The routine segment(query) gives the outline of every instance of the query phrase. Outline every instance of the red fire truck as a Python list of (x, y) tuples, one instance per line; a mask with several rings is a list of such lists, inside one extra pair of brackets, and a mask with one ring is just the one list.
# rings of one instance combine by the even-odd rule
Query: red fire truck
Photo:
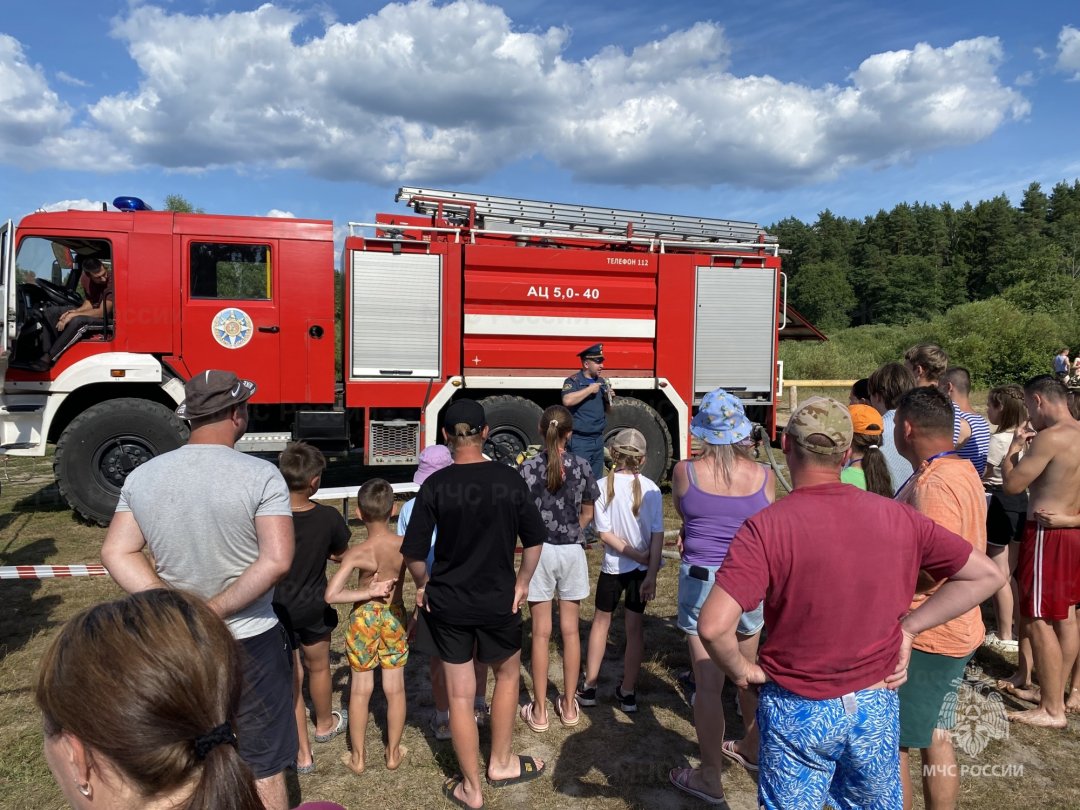
[[(173, 415), (186, 379), (207, 368), (227, 368), (258, 383), (242, 450), (273, 452), (295, 437), (312, 442), (331, 454), (361, 454), (368, 465), (412, 465), (422, 447), (437, 441), (440, 412), (457, 396), (482, 400), (492, 429), (488, 453), (509, 460), (538, 440), (540, 408), (559, 400), (563, 379), (578, 368), (578, 351), (600, 341), (607, 359), (605, 373), (617, 395), (608, 416), (608, 431), (632, 425), (644, 432), (650, 448), (646, 474), (658, 479), (690, 449), (689, 420), (703, 393), (721, 385), (744, 399), (749, 414), (771, 435), (775, 429), (778, 330), (786, 323), (779, 247), (754, 223), (551, 203), (422, 188), (401, 188), (396, 198), (412, 209), (406, 214), (378, 214), (374, 223), (350, 223), (338, 276), (335, 272), (332, 222), (150, 211), (135, 198), (117, 198), (112, 210), (35, 213), (0, 230), (4, 331), (8, 359), (0, 402), (0, 453), (42, 456), (55, 441), (54, 470), (63, 496), (84, 518), (107, 523), (126, 475), (137, 465), (186, 441), (187, 427)], [(86, 259), (99, 258), (111, 275), (102, 317), (47, 357), (50, 306), (79, 304)], [(343, 305), (334, 303), (337, 284), (343, 283)]]

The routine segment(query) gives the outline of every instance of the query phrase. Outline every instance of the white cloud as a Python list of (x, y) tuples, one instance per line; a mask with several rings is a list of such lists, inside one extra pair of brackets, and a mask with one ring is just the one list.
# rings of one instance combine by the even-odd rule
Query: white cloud
[(96, 200), (92, 200), (85, 198), (73, 199), (62, 200), (42, 205), (39, 210), (50, 212), (55, 212), (71, 210), (96, 211), (101, 211), (104, 203), (108, 211), (118, 211), (115, 207), (105, 201)]
[(273, 218), (296, 218), (295, 214), (289, 211), (285, 211), (278, 209), (270, 209), (265, 215), (266, 217)]
[(48, 212), (53, 212), (71, 210), (100, 210), (101, 206), (101, 201), (93, 201), (86, 198), (63, 200), (43, 205), (40, 210)]
[(1066, 24), (1059, 33), (1058, 42), (1058, 53), (1056, 67), (1059, 71), (1072, 74), (1071, 81), (1080, 81), (1080, 29)]
[(61, 70), (56, 73), (57, 79), (63, 83), (73, 86), (80, 87), (89, 87), (90, 83), (71, 75), (66, 72)]
[[(870, 55), (845, 81), (819, 87), (736, 73), (730, 45), (720, 25), (705, 21), (626, 51), (610, 45), (579, 61), (566, 58), (570, 32), (563, 28), (520, 31), (501, 8), (474, 0), (438, 5), (430, 0), (391, 4), (357, 22), (339, 22), (324, 11), (315, 20), (268, 3), (252, 11), (194, 16), (136, 4), (113, 27), (137, 66), (138, 86), (97, 100), (77, 125), (36, 69), (21, 65), (39, 83), (35, 99), (61, 121), (31, 140), (38, 162), (102, 170), (152, 165), (174, 170), (292, 168), (328, 178), (386, 185), (401, 182), (451, 183), (475, 180), (517, 159), (540, 155), (582, 179), (623, 184), (735, 184), (772, 188), (831, 177), (848, 167), (896, 162), (930, 150), (973, 143), (1029, 111), (1028, 101), (997, 78), (1004, 52), (997, 38), (975, 38), (938, 49), (922, 43), (909, 50)], [(12, 62), (0, 48), (0, 79)], [(0, 118), (0, 150), (9, 143)]]
[(51, 88), (40, 66), (32, 65), (27, 61), (21, 44), (9, 35), (0, 34), (0, 156), (0, 161), (30, 169), (44, 167), (66, 169), (118, 170), (130, 164), (130, 158), (124, 155), (101, 130), (73, 125), (75, 111)]
[(71, 119), (72, 112), (49, 87), (41, 68), (28, 63), (20, 43), (8, 35), (0, 34), (0, 142), (7, 148), (19, 150), (20, 145), (38, 143), (61, 132)]
[(580, 176), (599, 181), (632, 182), (636, 176), (709, 186), (718, 181), (757, 186), (779, 186), (831, 177), (850, 166), (894, 162), (928, 150), (974, 142), (986, 137), (1007, 120), (1028, 114), (1029, 105), (1017, 91), (1002, 86), (994, 73), (1003, 56), (997, 39), (978, 38), (941, 49), (921, 44), (912, 49), (869, 56), (849, 78), (848, 86), (815, 89), (766, 77), (739, 77), (726, 72), (689, 73), (663, 86), (643, 90), (627, 87), (621, 99), (560, 122), (563, 135), (551, 151)]

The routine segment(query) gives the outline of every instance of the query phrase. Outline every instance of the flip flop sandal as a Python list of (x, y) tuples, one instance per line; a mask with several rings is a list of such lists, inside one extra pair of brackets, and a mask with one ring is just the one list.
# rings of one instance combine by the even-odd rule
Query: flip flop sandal
[(320, 735), (316, 734), (313, 739), (319, 743), (325, 743), (330, 741), (347, 729), (348, 713), (346, 709), (332, 711), (332, 716), (338, 716), (338, 722), (335, 728), (329, 733)]
[(519, 713), (521, 718), (534, 733), (541, 733), (549, 729), (549, 724), (548, 720), (542, 723), (535, 722), (533, 715), (533, 710), (535, 705), (532, 701), (520, 707)]
[(690, 786), (689, 781), (695, 769), (687, 767), (672, 769), (669, 773), (669, 780), (674, 787), (696, 798), (707, 805), (722, 808), (722, 810), (730, 810), (728, 803), (723, 796), (718, 797)]
[(295, 767), (296, 773), (299, 775), (305, 775), (313, 773), (316, 771), (316, 765), (314, 760), (308, 765), (303, 766), (297, 765)]
[[(470, 808), (466, 801), (455, 795), (455, 791), (458, 785), (464, 781), (463, 775), (456, 775), (446, 780), (443, 785), (442, 790), (444, 797), (453, 804), (458, 807), (465, 808)], [(480, 808), (485, 806), (481, 803)]]
[(567, 720), (565, 714), (565, 703), (567, 696), (561, 695), (557, 697), (554, 705), (555, 711), (564, 727), (574, 727), (580, 722), (581, 716), (580, 708), (577, 704), (576, 698), (573, 699), (577, 712), (575, 717), (571, 720)]
[(494, 788), (498, 788), (515, 785), (527, 782), (537, 778), (542, 775), (546, 768), (546, 763), (539, 767), (533, 757), (528, 755), (518, 755), (520, 770), (520, 774), (516, 777), (504, 779), (493, 780), (489, 778), (487, 780), (490, 786)]
[(737, 751), (736, 745), (738, 741), (732, 740), (727, 740), (722, 743), (722, 754), (728, 758), (744, 767), (747, 771), (754, 772), (759, 772), (759, 765), (751, 762)]

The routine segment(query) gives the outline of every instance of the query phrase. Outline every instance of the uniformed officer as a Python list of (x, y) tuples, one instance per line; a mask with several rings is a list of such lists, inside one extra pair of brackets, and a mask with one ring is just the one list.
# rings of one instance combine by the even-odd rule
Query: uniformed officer
[(562, 403), (571, 411), (574, 421), (569, 447), (570, 452), (587, 460), (590, 464), (597, 481), (604, 477), (604, 436), (606, 424), (606, 413), (610, 408), (614, 395), (609, 383), (601, 376), (604, 360), (602, 344), (597, 343), (579, 352), (582, 367), (577, 373), (565, 379), (562, 391)]

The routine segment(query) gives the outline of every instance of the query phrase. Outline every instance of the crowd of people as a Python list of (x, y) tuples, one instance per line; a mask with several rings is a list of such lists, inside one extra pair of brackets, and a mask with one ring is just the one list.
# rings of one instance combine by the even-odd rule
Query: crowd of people
[(1052, 361), (1052, 367), (1054, 375), (1059, 381), (1065, 382), (1080, 381), (1080, 352), (1070, 363), (1068, 347), (1063, 347), (1054, 357)]
[[(415, 478), (420, 491), (402, 507), (394, 531), (394, 490), (379, 478), (360, 487), (356, 509), (368, 538), (353, 546), (342, 514), (312, 501), (326, 462), (315, 448), (293, 443), (274, 465), (236, 452), (254, 385), (227, 372), (209, 371), (189, 380), (178, 414), (192, 423), (190, 444), (138, 467), (128, 478), (102, 550), (103, 562), (129, 597), (85, 611), (67, 624), (43, 661), (36, 697), (44, 719), (47, 761), (72, 806), (89, 807), (95, 794), (120, 807), (287, 808), (284, 771), (311, 774), (319, 767), (311, 746), (348, 732), (347, 768), (364, 773), (369, 703), (378, 669), (387, 705), (385, 767), (396, 770), (409, 754), (402, 741), (407, 711), (404, 672), (413, 649), (428, 657), (434, 710), (428, 725), (436, 739), (451, 741), (458, 766), (441, 791), (456, 807), (484, 807), (484, 791), (541, 778), (550, 763), (514, 748), (515, 722), (539, 736), (555, 721), (570, 729), (600, 700), (599, 680), (613, 615), (623, 603), (626, 644), (611, 698), (625, 714), (638, 711), (645, 614), (656, 593), (664, 539), (662, 491), (640, 472), (649, 448), (638, 430), (622, 429), (607, 441), (611, 465), (601, 475), (572, 449), (579, 389), (595, 399), (596, 419), (612, 396), (600, 377), (600, 345), (582, 353), (584, 381), (541, 415), (542, 450), (515, 469), (483, 455), (489, 427), (481, 404), (459, 398), (444, 412), (441, 444), (424, 449)], [(1066, 387), (1051, 374), (990, 391), (987, 420), (970, 406), (970, 374), (927, 343), (855, 383), (847, 404), (815, 397), (793, 412), (780, 440), (793, 491), (776, 501), (776, 474), (755, 459), (753, 428), (738, 397), (720, 388), (704, 396), (689, 428), (701, 450), (672, 469), (672, 497), (681, 520), (676, 624), (687, 639), (700, 766), (672, 768), (670, 785), (708, 805), (725, 807), (722, 769), (728, 760), (756, 773), (762, 807), (912, 807), (914, 791), (908, 759), (918, 751), (926, 806), (954, 807), (960, 783), (945, 705), (955, 697), (969, 659), (982, 644), (1019, 654), (1018, 672), (998, 687), (1036, 706), (1010, 715), (1015, 722), (1059, 729), (1080, 705), (1080, 639), (1073, 606), (1080, 601), (1080, 428)], [(343, 643), (351, 674), (347, 707), (332, 709), (330, 647), (339, 604), (350, 605)], [(737, 687), (745, 734), (726, 740), (722, 690), (728, 679)], [(531, 695), (521, 700), (522, 607), (531, 618)], [(549, 709), (549, 650), (557, 627), (563, 670)], [(587, 529), (602, 543), (603, 558), (594, 583), (585, 552)], [(592, 594), (595, 610), (583, 652), (579, 629), (580, 603)], [(997, 630), (986, 634), (979, 605), (991, 599)], [(487, 724), (491, 740), (482, 775), (478, 728)], [(88, 720), (78, 704), (100, 699), (104, 709)], [(415, 605), (404, 606), (406, 577), (415, 583)], [(152, 676), (159, 663), (177, 683)], [(311, 724), (301, 689), (307, 673)], [(220, 477), (191, 475), (212, 468)]]

